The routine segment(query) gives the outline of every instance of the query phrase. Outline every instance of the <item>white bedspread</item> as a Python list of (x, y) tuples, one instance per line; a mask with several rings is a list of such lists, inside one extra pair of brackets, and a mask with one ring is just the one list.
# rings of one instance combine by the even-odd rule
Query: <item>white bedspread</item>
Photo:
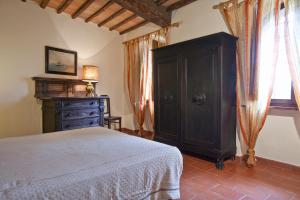
[(182, 156), (177, 148), (99, 127), (95, 127), (40, 135), (0, 139), (0, 200), (16, 200), (67, 199), (65, 200), (88, 199), (102, 200), (111, 199), (175, 199), (180, 198), (179, 193), (179, 182), (182, 171)]

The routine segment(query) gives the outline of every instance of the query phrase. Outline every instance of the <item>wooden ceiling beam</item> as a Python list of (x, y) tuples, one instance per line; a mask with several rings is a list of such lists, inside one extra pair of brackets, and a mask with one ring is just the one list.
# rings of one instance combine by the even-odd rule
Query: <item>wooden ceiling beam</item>
[(161, 5), (167, 2), (168, 1), (170, 0), (158, 0), (156, 3), (157, 5)]
[(114, 13), (109, 17), (104, 20), (98, 24), (98, 27), (100, 27), (105, 24), (117, 17), (121, 15), (126, 12), (126, 9), (125, 8), (121, 8), (121, 9)]
[(120, 32), (121, 35), (127, 33), (136, 29), (149, 23), (149, 21), (145, 20), (131, 27)]
[(50, 0), (42, 0), (40, 4), (40, 7), (44, 9), (46, 8)]
[(109, 7), (113, 4), (113, 1), (108, 1), (104, 6), (99, 9), (85, 20), (85, 22), (89, 22), (90, 21), (102, 13)]
[(182, 7), (191, 3), (195, 2), (197, 0), (181, 0), (171, 5), (167, 8), (167, 11), (172, 11)]
[(86, 0), (75, 12), (72, 16), (73, 19), (77, 18), (77, 17), (85, 11), (91, 4), (95, 2), (95, 0)]
[(128, 17), (122, 21), (115, 25), (110, 28), (110, 31), (114, 30), (125, 24), (134, 19), (138, 17), (138, 16), (134, 14)]
[(157, 5), (154, 1), (150, 0), (111, 0), (114, 2), (118, 4), (124, 8), (143, 18), (148, 21), (153, 23), (159, 26), (163, 27), (171, 24), (171, 12), (167, 12), (165, 7)]
[(61, 3), (61, 4), (57, 9), (57, 13), (59, 14), (63, 12), (73, 1), (74, 0), (65, 0), (65, 1)]

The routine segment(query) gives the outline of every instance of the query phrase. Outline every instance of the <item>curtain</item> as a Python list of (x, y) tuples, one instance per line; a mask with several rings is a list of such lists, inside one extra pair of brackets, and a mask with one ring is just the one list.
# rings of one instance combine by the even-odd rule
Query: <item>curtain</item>
[[(256, 164), (255, 154), (255, 145), (260, 132), (264, 125), (269, 108), (273, 87), (278, 51), (279, 38), (278, 27), (278, 21), (280, 0), (245, 0), (243, 1), (233, 0), (227, 2), (222, 3), (218, 6), (231, 33), (239, 38), (237, 44), (237, 54), (236, 58), (237, 62), (237, 113), (243, 141), (247, 146), (247, 164), (250, 168)], [(263, 57), (268, 59), (261, 59)]]
[(285, 0), (285, 11), (286, 16), (285, 20), (285, 38), (287, 55), (292, 79), (293, 82), (295, 98), (298, 106), (299, 111), (300, 109), (300, 0)]
[(139, 130), (139, 135), (142, 135), (143, 130), (143, 126), (145, 119), (145, 114), (147, 107), (149, 108), (151, 121), (153, 124), (154, 108), (153, 92), (152, 71), (153, 66), (152, 63), (152, 49), (154, 44), (160, 47), (167, 44), (168, 27), (155, 32), (129, 41), (125, 43), (125, 65), (127, 76), (127, 84), (130, 102), (132, 106), (135, 119), (137, 123)]

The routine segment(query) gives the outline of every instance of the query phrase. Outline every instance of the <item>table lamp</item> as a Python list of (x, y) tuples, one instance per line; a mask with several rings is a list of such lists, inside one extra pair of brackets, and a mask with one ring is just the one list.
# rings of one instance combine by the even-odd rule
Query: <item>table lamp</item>
[(90, 97), (94, 97), (95, 95), (93, 83), (94, 83), (98, 82), (99, 72), (99, 70), (97, 66), (87, 65), (83, 65), (83, 81), (88, 83), (87, 84), (86, 90), (87, 92), (86, 96)]

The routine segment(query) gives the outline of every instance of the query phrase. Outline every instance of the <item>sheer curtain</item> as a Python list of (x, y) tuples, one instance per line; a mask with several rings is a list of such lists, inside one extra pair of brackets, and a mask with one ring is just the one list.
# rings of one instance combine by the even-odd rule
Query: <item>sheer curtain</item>
[(286, 48), (289, 66), (290, 68), (291, 75), (293, 82), (295, 96), (297, 103), (299, 111), (300, 109), (300, 0), (285, 0), (286, 19), (285, 24), (285, 34)]
[(154, 109), (153, 92), (152, 71), (153, 67), (152, 60), (152, 48), (156, 46), (160, 47), (166, 45), (168, 40), (168, 28), (165, 28), (158, 31), (138, 38), (125, 43), (125, 67), (127, 83), (129, 98), (133, 109), (135, 120), (138, 126), (139, 130), (139, 135), (142, 135), (146, 109), (149, 108), (151, 121), (153, 124)]
[[(278, 32), (279, 0), (246, 0), (242, 1), (234, 0), (219, 4), (219, 8), (230, 31), (239, 38), (237, 45), (237, 113), (241, 130), (243, 142), (247, 145), (248, 150), (247, 155), (247, 165), (250, 167), (254, 166), (256, 162), (254, 149), (259, 134), (265, 122), (269, 108), (272, 92), (278, 52), (278, 42), (279, 36)], [(261, 59), (262, 56), (269, 58), (267, 59)]]

